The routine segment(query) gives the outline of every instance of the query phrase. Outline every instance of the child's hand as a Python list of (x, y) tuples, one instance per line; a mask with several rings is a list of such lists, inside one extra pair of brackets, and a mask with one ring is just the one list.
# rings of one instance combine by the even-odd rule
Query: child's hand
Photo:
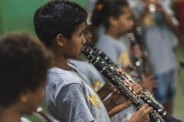
[(142, 86), (137, 83), (132, 83), (131, 85), (130, 83), (130, 88), (134, 88), (132, 89), (134, 94), (140, 96), (141, 97), (143, 89), (144, 88), (140, 87)]
[(143, 105), (137, 112), (135, 112), (128, 122), (149, 122), (150, 121), (149, 114), (152, 110), (152, 108), (147, 105), (149, 104), (147, 104)]
[(128, 73), (136, 69), (137, 68), (131, 65), (128, 65), (128, 66), (120, 68), (117, 68), (116, 70), (119, 74), (123, 75), (125, 71), (127, 73)]
[(164, 7), (163, 6), (160, 1), (156, 0), (158, 1), (155, 1), (154, 3), (156, 6), (156, 10), (160, 12), (160, 13), (164, 13), (165, 11)]
[[(109, 112), (113, 109), (115, 108), (117, 109), (112, 112), (111, 111), (111, 115), (113, 115), (121, 110), (121, 111), (127, 108), (128, 106), (129, 108), (129, 104), (125, 104), (127, 105), (123, 104), (126, 103), (128, 101), (124, 95), (116, 90), (115, 88), (114, 90), (109, 97), (104, 100), (103, 102), (108, 112)], [(124, 105), (121, 105), (122, 104)], [(119, 106), (120, 105), (122, 106)], [(117, 107), (118, 106), (120, 107)]]
[[(123, 94), (119, 92), (115, 89), (112, 94), (111, 97), (112, 104), (119, 105), (123, 103), (128, 101), (128, 100)], [(125, 86), (129, 88), (129, 90), (130, 90), (136, 95), (140, 96), (140, 98), (143, 90), (143, 89), (139, 84), (135, 83), (132, 83)]]
[(145, 5), (145, 9), (143, 10), (148, 11), (149, 11), (149, 8), (150, 4), (154, 4), (155, 0), (144, 0)]
[(111, 96), (112, 105), (113, 104), (116, 106), (121, 104), (129, 100), (126, 99), (126, 97), (124, 97), (124, 95), (116, 90), (115, 88)]
[(128, 108), (131, 104), (131, 102), (129, 100), (121, 104), (116, 106), (108, 112), (109, 116), (112, 117), (122, 111)]
[(146, 76), (144, 80), (141, 82), (140, 83), (142, 87), (150, 91), (152, 90), (152, 87), (153, 89), (156, 85), (156, 81), (154, 80), (154, 76), (153, 75), (149, 75), (147, 76)]

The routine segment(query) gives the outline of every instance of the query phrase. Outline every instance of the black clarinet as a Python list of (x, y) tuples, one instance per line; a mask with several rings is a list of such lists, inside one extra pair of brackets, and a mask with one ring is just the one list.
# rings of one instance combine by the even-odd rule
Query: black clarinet
[[(162, 105), (158, 102), (155, 99), (152, 94), (148, 91), (143, 91), (142, 94), (142, 98), (144, 101), (144, 102), (148, 104), (161, 115), (163, 119), (167, 122), (181, 122), (181, 120), (178, 120), (173, 117), (168, 113), (166, 111)], [(95, 48), (94, 50), (100, 57), (101, 58), (108, 64), (105, 65), (109, 66), (110, 69), (114, 72), (116, 72), (116, 68), (119, 67), (114, 63), (113, 62), (104, 52), (99, 49)], [(118, 74), (117, 74), (120, 79), (121, 77), (121, 81), (125, 81), (129, 83), (135, 83), (135, 81), (125, 72), (124, 71), (122, 75)]]
[[(145, 104), (146, 102), (139, 97), (133, 93), (133, 91), (126, 87), (126, 82), (122, 82), (122, 80), (126, 80), (121, 78), (118, 73), (113, 71), (103, 59), (99, 57), (99, 55), (94, 52), (92, 48), (90, 48), (82, 47), (84, 48), (80, 51), (84, 54), (91, 64), (93, 64), (96, 69), (101, 72), (103, 76), (111, 82), (111, 84), (115, 86), (126, 98), (131, 100), (132, 103), (137, 110)], [(156, 110), (154, 110), (150, 113), (153, 118), (154, 118), (155, 122), (165, 122), (160, 115)]]
[[(96, 52), (94, 53), (96, 53), (107, 63), (112, 70), (114, 70), (115, 73), (117, 68), (122, 68), (120, 67), (111, 60), (103, 51), (95, 47), (95, 48), (92, 49)], [(127, 77), (125, 79), (129, 80), (128, 81), (128, 82), (132, 82), (133, 80), (126, 72), (122, 72), (124, 73), (124, 77)]]
[(95, 48), (92, 49), (105, 61), (108, 65), (114, 66), (112, 67), (117, 68), (120, 67), (112, 61), (103, 51), (95, 47)]
[[(131, 56), (132, 63), (136, 68), (136, 72), (138, 75), (140, 80), (143, 80), (144, 76), (144, 71), (143, 62), (143, 58), (141, 57), (137, 58), (136, 56), (132, 55)], [(133, 32), (131, 33), (129, 33), (128, 36), (129, 39), (131, 44), (131, 48), (132, 48), (137, 44), (138, 44), (140, 43), (136, 40), (135, 35)]]
[[(95, 47), (95, 48), (92, 49), (107, 63), (111, 68), (112, 69), (115, 71), (117, 67), (118, 68), (122, 68), (121, 67), (112, 61), (103, 51)], [(132, 72), (137, 72), (133, 70)], [(127, 74), (127, 76), (128, 76), (128, 75)], [(129, 78), (130, 78), (130, 77), (129, 76)], [(137, 78), (136, 77), (136, 79), (137, 79)]]

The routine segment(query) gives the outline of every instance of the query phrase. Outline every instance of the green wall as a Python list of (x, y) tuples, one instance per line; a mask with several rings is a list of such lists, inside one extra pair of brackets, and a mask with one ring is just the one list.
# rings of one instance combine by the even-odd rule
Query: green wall
[(12, 32), (17, 31), (23, 31), (31, 33), (34, 33), (33, 22), (33, 16), (36, 9), (41, 5), (47, 2), (47, 0), (1, 0), (0, 7), (1, 5), (1, 29), (2, 33)]
[[(33, 16), (36, 9), (40, 6), (47, 2), (49, 0), (0, 0), (0, 34), (8, 33), (10, 32), (21, 31), (28, 32), (32, 34), (36, 34), (34, 33), (33, 22)], [(87, 3), (87, 0), (72, 0), (78, 3), (82, 6), (85, 7)]]
[(71, 0), (78, 3), (83, 7), (86, 8), (88, 1), (89, 0)]
[(2, 4), (2, 1), (0, 0), (0, 35), (1, 35), (3, 30), (2, 29), (2, 6), (1, 8)]

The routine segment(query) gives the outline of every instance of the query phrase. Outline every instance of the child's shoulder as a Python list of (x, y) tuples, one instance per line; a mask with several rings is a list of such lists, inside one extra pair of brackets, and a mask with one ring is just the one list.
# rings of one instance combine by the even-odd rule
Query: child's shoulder
[(75, 84), (81, 84), (82, 86), (81, 79), (76, 76), (74, 72), (65, 70), (55, 67), (53, 68), (51, 68), (48, 73), (48, 84), (52, 84), (66, 86), (66, 85)]
[(82, 87), (83, 87), (83, 85), (81, 81), (81, 79), (76, 76), (71, 71), (67, 71), (56, 67), (52, 68), (48, 71), (48, 80), (47, 78), (48, 82), (46, 88), (46, 94), (50, 94), (54, 95), (52, 97), (56, 96), (54, 97), (56, 97), (60, 91), (61, 90), (74, 85), (78, 85)]

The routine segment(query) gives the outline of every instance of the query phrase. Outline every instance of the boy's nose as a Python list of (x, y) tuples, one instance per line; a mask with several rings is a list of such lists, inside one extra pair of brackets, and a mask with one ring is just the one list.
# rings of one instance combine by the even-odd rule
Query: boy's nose
[(84, 36), (83, 35), (82, 43), (83, 45), (86, 44), (86, 40)]

